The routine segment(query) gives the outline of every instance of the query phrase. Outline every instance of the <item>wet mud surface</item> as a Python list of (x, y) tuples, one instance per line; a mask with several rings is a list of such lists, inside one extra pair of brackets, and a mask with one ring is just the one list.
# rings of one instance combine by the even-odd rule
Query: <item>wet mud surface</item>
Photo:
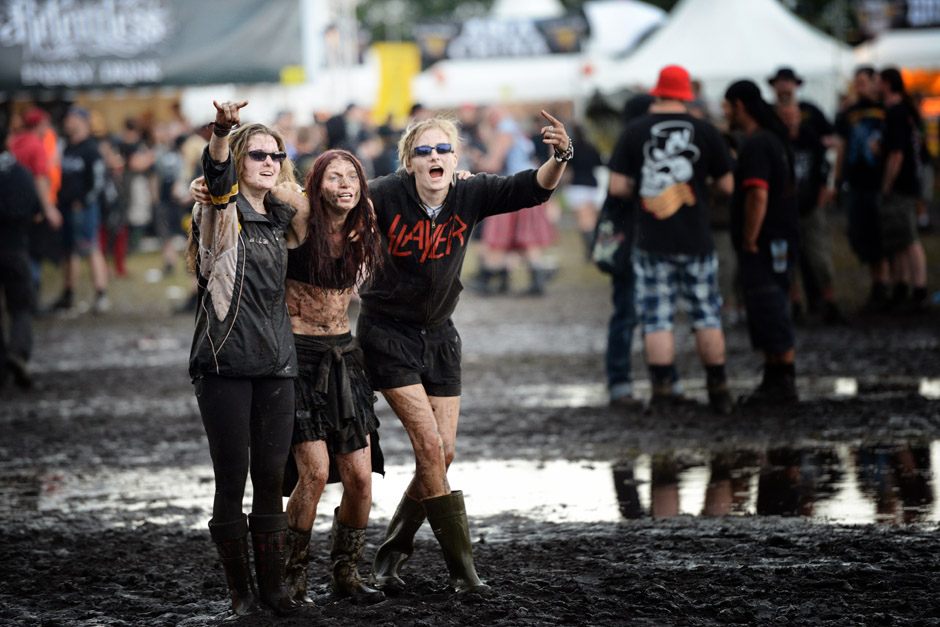
[[(850, 328), (805, 328), (798, 333), (799, 383), (804, 399), (798, 406), (743, 411), (721, 418), (691, 404), (657, 416), (607, 408), (603, 382), (603, 351), (610, 308), (608, 286), (596, 281), (556, 286), (546, 299), (464, 297), (455, 319), (463, 337), (465, 386), (452, 487), (465, 489), (478, 572), (496, 591), (491, 597), (455, 598), (445, 591), (446, 573), (438, 546), (426, 525), (418, 534), (416, 553), (406, 566), (409, 594), (372, 606), (356, 606), (328, 594), (328, 531), (339, 492), (327, 490), (314, 531), (310, 583), (318, 605), (286, 619), (268, 615), (234, 622), (246, 625), (940, 625), (940, 520), (937, 485), (940, 442), (940, 314), (856, 319)], [(37, 323), (36, 390), (3, 389), (0, 407), (0, 625), (211, 625), (227, 617), (225, 581), (206, 528), (212, 496), (212, 476), (204, 435), (186, 372), (191, 320), (147, 305), (119, 305), (105, 318), (43, 319)], [(410, 446), (395, 417), (379, 403), (388, 475), (375, 478), (375, 503), (363, 564), (364, 573), (411, 467)], [(728, 328), (728, 371), (734, 393), (745, 393), (758, 382), (760, 364), (741, 327)], [(689, 397), (704, 401), (703, 376), (687, 331), (679, 329), (679, 367)], [(643, 359), (635, 342), (634, 363), (638, 397), (648, 394)]]

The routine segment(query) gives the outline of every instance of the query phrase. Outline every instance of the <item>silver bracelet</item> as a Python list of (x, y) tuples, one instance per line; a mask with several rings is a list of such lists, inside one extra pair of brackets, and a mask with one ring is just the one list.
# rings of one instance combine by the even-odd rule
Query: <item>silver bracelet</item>
[(554, 146), (554, 158), (557, 163), (563, 163), (569, 161), (573, 156), (573, 142), (569, 139), (569, 145), (565, 151), (560, 151)]

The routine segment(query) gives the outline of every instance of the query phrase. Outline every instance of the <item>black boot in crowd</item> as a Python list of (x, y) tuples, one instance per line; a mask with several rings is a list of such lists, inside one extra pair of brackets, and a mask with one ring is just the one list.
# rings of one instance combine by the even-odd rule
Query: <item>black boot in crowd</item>
[(486, 268), (481, 265), (477, 274), (467, 286), (481, 294), (486, 296), (507, 294), (509, 287), (509, 276), (508, 269), (504, 268), (496, 270)]
[(799, 398), (795, 382), (795, 369), (794, 364), (765, 364), (762, 382), (752, 393), (739, 399), (739, 405), (751, 406), (758, 405), (770, 405), (789, 404), (798, 402)]
[(210, 535), (216, 545), (225, 576), (232, 603), (232, 611), (237, 616), (247, 616), (260, 613), (261, 609), (257, 600), (257, 593), (252, 577), (249, 559), (248, 534), (248, 524), (243, 514), (242, 517), (229, 522), (218, 524), (212, 521), (209, 522)]
[(252, 538), (258, 587), (261, 601), (279, 615), (289, 614), (299, 609), (300, 604), (293, 599), (285, 583), (285, 565), (289, 548), (287, 514), (281, 513), (265, 515), (250, 514), (248, 518)]
[(547, 285), (553, 273), (550, 269), (543, 268), (535, 264), (529, 264), (530, 280), (530, 286), (524, 294), (530, 296), (542, 296), (545, 294)]
[(380, 602), (385, 599), (384, 593), (365, 584), (358, 570), (358, 563), (362, 556), (365, 542), (366, 529), (343, 524), (338, 519), (339, 508), (335, 508), (331, 536), (331, 548), (330, 552), (331, 570), (331, 587), (334, 593), (339, 596), (352, 598), (354, 602), (369, 604)]
[(401, 592), (406, 585), (400, 576), (400, 568), (410, 557), (414, 551), (414, 539), (417, 532), (424, 522), (426, 516), (423, 505), (418, 501), (405, 494), (402, 498), (388, 525), (384, 542), (378, 548), (373, 563), (373, 571), (369, 581), (373, 586), (390, 593)]
[(724, 365), (718, 365), (706, 366), (706, 382), (710, 409), (716, 414), (723, 415), (730, 415), (734, 407), (734, 403), (730, 393)]

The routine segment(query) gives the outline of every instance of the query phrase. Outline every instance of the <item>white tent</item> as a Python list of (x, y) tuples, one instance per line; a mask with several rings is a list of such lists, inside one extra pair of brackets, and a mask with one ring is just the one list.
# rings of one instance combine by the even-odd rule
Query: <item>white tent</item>
[(860, 65), (872, 65), (880, 68), (890, 65), (912, 69), (940, 69), (940, 28), (886, 31), (874, 39), (855, 48), (854, 55), (856, 63)]
[(837, 91), (843, 87), (843, 80), (853, 63), (850, 47), (817, 30), (794, 15), (776, 0), (681, 0), (673, 9), (667, 22), (627, 57), (618, 61), (598, 61), (593, 76), (593, 88), (603, 93), (612, 94), (627, 89), (649, 89), (655, 84), (660, 68), (675, 63), (686, 68), (694, 78), (702, 82), (705, 98), (712, 103), (720, 101), (728, 85), (737, 79), (746, 78), (756, 81), (770, 95), (767, 79), (781, 66), (791, 66), (805, 81), (800, 96), (815, 102), (831, 115), (835, 111)]
[(580, 95), (583, 83), (583, 60), (580, 54), (553, 54), (529, 57), (447, 60), (438, 62), (412, 79), (412, 93), (415, 100), (430, 108), (443, 108), (456, 107), (466, 104), (482, 105), (502, 103), (568, 101)]

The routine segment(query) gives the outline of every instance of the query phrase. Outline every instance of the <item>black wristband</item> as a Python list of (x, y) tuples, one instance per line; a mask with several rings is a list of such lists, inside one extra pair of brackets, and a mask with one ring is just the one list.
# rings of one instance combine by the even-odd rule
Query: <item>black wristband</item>
[(219, 137), (227, 137), (232, 130), (232, 126), (222, 126), (217, 123), (213, 123), (213, 134)]

